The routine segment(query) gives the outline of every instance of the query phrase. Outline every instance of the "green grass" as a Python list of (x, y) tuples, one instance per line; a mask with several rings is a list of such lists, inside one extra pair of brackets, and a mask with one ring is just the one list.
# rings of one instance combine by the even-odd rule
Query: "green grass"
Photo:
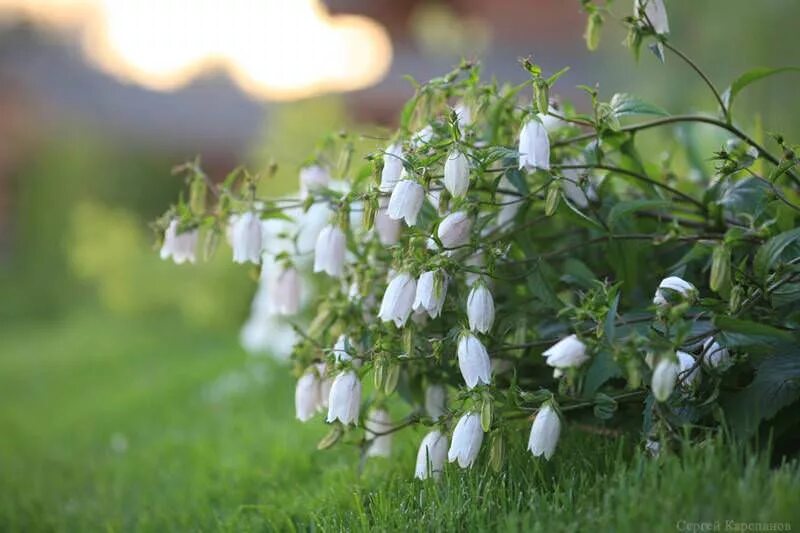
[(714, 443), (655, 461), (641, 456), (619, 439), (592, 436), (568, 429), (552, 462), (537, 462), (524, 452), (525, 428), (510, 445), (506, 470), (499, 474), (488, 473), (484, 458), (470, 473), (449, 469), (441, 483), (421, 483), (411, 479), (419, 432), (400, 436), (392, 460), (372, 460), (359, 475), (357, 449), (348, 445), (320, 453), (314, 448), (327, 429), (318, 421), (303, 425), (293, 420), (293, 384), (285, 367), (266, 360), (249, 358), (237, 347), (233, 333), (192, 330), (167, 317), (121, 319), (90, 312), (59, 323), (5, 326), (0, 334), (0, 531), (169, 531), (314, 530), (318, 531), (473, 530), (546, 531), (675, 531), (678, 520), (719, 522), (724, 532), (727, 519), (739, 522), (788, 522), (800, 528), (800, 469), (796, 462), (770, 468), (763, 454), (747, 453), (734, 446)]

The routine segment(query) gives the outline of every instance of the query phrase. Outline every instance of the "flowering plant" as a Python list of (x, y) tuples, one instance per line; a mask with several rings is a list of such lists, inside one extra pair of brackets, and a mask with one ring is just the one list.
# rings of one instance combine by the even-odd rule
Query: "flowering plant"
[[(469, 468), (483, 452), (493, 467), (500, 468), (506, 443), (529, 431), (528, 450), (550, 460), (566, 421), (600, 425), (636, 433), (654, 453), (685, 435), (697, 440), (722, 425), (747, 438), (765, 426), (780, 434), (794, 423), (786, 408), (800, 399), (800, 230), (796, 223), (800, 193), (795, 146), (773, 134), (777, 154), (739, 128), (731, 111), (735, 97), (747, 84), (779, 71), (762, 69), (745, 73), (722, 94), (699, 67), (669, 41), (666, 9), (661, 0), (637, 0), (626, 23), (634, 52), (645, 42), (661, 61), (670, 51), (694, 70), (713, 93), (719, 108), (712, 114), (675, 115), (629, 94), (616, 94), (606, 102), (595, 88), (583, 87), (590, 105), (586, 114), (550, 96), (563, 70), (547, 77), (531, 59), (521, 63), (531, 78), (517, 86), (481, 83), (477, 64), (465, 62), (444, 76), (419, 85), (401, 113), (397, 132), (359, 165), (353, 159), (353, 139), (345, 133), (325, 145), (301, 171), (299, 198), (260, 198), (258, 180), (270, 177), (237, 170), (220, 184), (211, 183), (196, 162), (185, 165), (189, 192), (155, 224), (164, 236), (161, 256), (193, 262), (201, 233), (208, 254), (226, 234), (236, 262), (260, 263), (263, 283), (257, 306), (266, 315), (294, 315), (307, 308), (310, 320), (293, 320), (298, 339), (293, 348), (297, 418), (307, 422), (319, 413), (332, 426), (320, 449), (342, 440), (360, 443), (366, 456), (390, 454), (392, 433), (415, 424), (429, 427), (419, 448), (415, 473), (420, 479), (438, 475), (447, 460)], [(711, 179), (688, 179), (668, 162), (654, 162), (636, 148), (638, 132), (687, 123), (711, 125), (731, 137), (713, 156), (715, 168)], [(587, 46), (595, 48), (608, 7), (585, 0)], [(689, 154), (695, 147), (680, 138), (676, 154)], [(406, 415), (391, 420), (389, 407)]]

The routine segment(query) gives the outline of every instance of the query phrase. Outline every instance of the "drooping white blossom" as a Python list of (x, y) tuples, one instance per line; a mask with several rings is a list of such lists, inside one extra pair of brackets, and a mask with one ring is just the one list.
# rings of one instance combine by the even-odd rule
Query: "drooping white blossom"
[(656, 365), (655, 369), (652, 376), (651, 387), (654, 396), (657, 401), (662, 402), (666, 401), (671, 395), (676, 384), (679, 370), (679, 366), (677, 362), (669, 358), (662, 358)]
[(392, 437), (391, 433), (384, 434), (393, 428), (389, 413), (383, 409), (374, 409), (367, 414), (364, 422), (366, 433), (366, 437), (369, 443), (366, 453), (367, 457), (387, 457), (391, 455), (391, 451)]
[(444, 386), (440, 384), (429, 384), (425, 390), (425, 411), (433, 420), (437, 420), (446, 413), (446, 390)]
[(495, 309), (493, 297), (491, 291), (482, 283), (475, 283), (470, 291), (467, 301), (467, 311), (469, 326), (472, 331), (476, 331), (484, 334), (489, 332), (493, 326), (495, 315)]
[(697, 293), (697, 289), (690, 283), (676, 276), (670, 276), (661, 281), (656, 291), (652, 302), (659, 307), (666, 307), (670, 305), (669, 296), (669, 291), (675, 291), (685, 298), (691, 298)]
[(389, 283), (383, 297), (378, 316), (384, 322), (393, 321), (397, 327), (403, 327), (411, 314), (414, 300), (416, 293), (416, 279), (407, 272), (401, 272), (393, 277)]
[(446, 461), (448, 453), (448, 437), (438, 430), (433, 430), (426, 434), (421, 443), (417, 455), (415, 469), (415, 478), (422, 480), (432, 477), (436, 479), (440, 477)]
[(458, 342), (457, 349), (457, 355), (460, 370), (468, 388), (471, 389), (481, 383), (488, 384), (491, 382), (491, 363), (486, 348), (476, 336), (469, 332), (462, 334)]
[(720, 345), (713, 337), (708, 337), (704, 342), (702, 346), (702, 352), (703, 362), (708, 366), (712, 368), (723, 368), (728, 366), (731, 360), (730, 354), (728, 350)]
[(455, 427), (453, 433), (452, 440), (448, 454), (448, 461), (451, 462), (457, 461), (460, 468), (467, 468), (471, 467), (478, 455), (483, 439), (483, 432), (480, 420), (480, 415), (476, 412), (470, 412), (465, 414), (460, 418)]
[(455, 149), (448, 154), (444, 167), (444, 175), (443, 182), (445, 187), (455, 199), (465, 196), (469, 188), (469, 176), (470, 168), (469, 161), (466, 155), (458, 149)]
[(296, 418), (303, 422), (305, 422), (312, 418), (319, 410), (320, 396), (320, 379), (314, 371), (307, 371), (297, 381), (295, 392), (295, 400)]
[(421, 185), (410, 179), (401, 179), (395, 186), (389, 200), (387, 212), (390, 218), (396, 220), (404, 219), (407, 225), (412, 226), (416, 224), (416, 220), (425, 198), (425, 194), (424, 189)]
[(269, 306), (270, 312), (281, 315), (293, 315), (297, 313), (300, 307), (301, 287), (301, 280), (300, 275), (294, 267), (290, 266), (281, 266), (275, 269), (268, 283), (269, 297)]
[(316, 364), (316, 368), (319, 375), (319, 398), (318, 411), (323, 412), (327, 410), (331, 390), (334, 378), (326, 375), (326, 365), (324, 362)]
[(472, 225), (472, 220), (466, 211), (457, 211), (446, 216), (439, 225), (437, 235), (444, 248), (450, 249), (462, 246), (469, 242)]
[(314, 265), (313, 272), (324, 272), (333, 277), (340, 277), (342, 273), (345, 259), (346, 242), (346, 238), (342, 229), (335, 225), (329, 224), (321, 230), (317, 239), (315, 248)]
[(387, 209), (389, 200), (382, 197), (379, 202), (379, 207), (375, 214), (374, 223), (374, 228), (382, 245), (387, 246), (391, 246), (397, 244), (399, 240), (401, 229), (401, 222), (389, 216)]
[(562, 339), (554, 345), (544, 351), (542, 355), (546, 358), (547, 365), (558, 369), (574, 367), (578, 367), (585, 363), (589, 358), (586, 352), (586, 345), (578, 339), (576, 335), (573, 334)]
[(412, 143), (414, 147), (418, 149), (424, 147), (430, 143), (433, 137), (434, 133), (433, 127), (431, 125), (427, 125), (421, 129), (412, 136)]
[(196, 259), (195, 251), (197, 246), (198, 238), (198, 229), (193, 229), (178, 233), (179, 223), (177, 219), (172, 219), (164, 233), (163, 243), (160, 252), (161, 259), (165, 259), (172, 258), (177, 265), (186, 262), (194, 263)]
[(336, 362), (341, 363), (347, 362), (352, 360), (352, 355), (348, 353), (347, 348), (352, 345), (348, 336), (342, 333), (337, 339), (331, 352), (333, 355)]
[(403, 168), (404, 155), (401, 143), (394, 143), (387, 147), (383, 157), (383, 166), (379, 188), (382, 192), (391, 192), (400, 178)]
[(634, 11), (637, 16), (644, 5), (644, 12), (647, 18), (652, 25), (657, 34), (662, 35), (669, 33), (669, 26), (667, 12), (663, 0), (634, 0)]
[(328, 406), (327, 422), (332, 422), (338, 420), (345, 424), (355, 424), (358, 420), (360, 408), (362, 386), (355, 372), (347, 370), (338, 374), (332, 383), (329, 395)]
[(679, 368), (678, 379), (682, 386), (690, 389), (700, 383), (701, 377), (700, 369), (694, 357), (688, 353), (681, 351), (676, 352), (679, 364)]
[(519, 144), (519, 168), (532, 171), (536, 169), (549, 170), (550, 166), (550, 145), (547, 131), (542, 123), (535, 119), (530, 119), (523, 126), (520, 133)]
[(445, 274), (441, 271), (426, 271), (421, 274), (417, 283), (415, 297), (412, 307), (414, 311), (425, 311), (432, 318), (438, 317), (441, 312), (446, 297), (447, 283)]
[(262, 227), (260, 218), (258, 214), (250, 211), (241, 214), (234, 219), (230, 232), (231, 244), (233, 251), (233, 261), (236, 263), (243, 263), (250, 262), (256, 264), (260, 263), (262, 250)]
[(561, 423), (558, 414), (550, 404), (545, 404), (539, 411), (536, 416), (532, 425), (528, 444), (528, 448), (535, 457), (543, 456), (548, 460), (553, 456), (560, 435)]
[(473, 120), (472, 113), (470, 107), (463, 102), (459, 102), (454, 108), (456, 115), (459, 128), (463, 131), (466, 128), (472, 124)]
[(320, 165), (314, 164), (302, 168), (299, 173), (300, 189), (300, 199), (306, 199), (309, 195), (309, 193), (323, 189), (327, 187), (332, 179), (327, 169)]

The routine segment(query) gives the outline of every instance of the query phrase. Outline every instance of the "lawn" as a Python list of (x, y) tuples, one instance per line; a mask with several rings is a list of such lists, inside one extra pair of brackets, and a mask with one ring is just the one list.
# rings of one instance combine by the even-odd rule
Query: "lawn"
[(449, 469), (441, 483), (422, 483), (411, 479), (419, 433), (406, 433), (397, 440), (393, 460), (372, 459), (359, 474), (358, 450), (350, 445), (317, 452), (316, 443), (327, 431), (320, 420), (303, 425), (293, 420), (293, 383), (286, 367), (268, 360), (249, 357), (237, 346), (234, 333), (193, 330), (171, 317), (121, 318), (88, 311), (56, 323), (15, 324), (2, 327), (0, 361), (0, 531), (176, 531), (305, 530), (328, 531), (395, 530), (674, 531), (700, 521), (717, 522), (722, 531), (741, 522), (800, 525), (800, 468), (796, 462), (770, 466), (764, 454), (715, 441), (657, 460), (648, 459), (620, 438), (599, 436), (568, 428), (552, 462), (537, 462), (523, 451), (527, 429), (521, 426), (519, 438), (509, 445), (506, 468), (498, 475), (488, 470), (484, 455), (472, 472)]

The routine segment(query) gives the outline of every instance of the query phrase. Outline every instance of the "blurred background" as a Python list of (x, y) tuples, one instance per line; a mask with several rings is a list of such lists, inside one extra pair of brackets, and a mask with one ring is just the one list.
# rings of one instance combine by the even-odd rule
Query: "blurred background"
[[(550, 73), (569, 65), (555, 92), (584, 111), (588, 105), (575, 85), (597, 83), (605, 101), (618, 91), (631, 92), (674, 113), (713, 109), (714, 101), (683, 64), (668, 56), (664, 66), (644, 49), (638, 64), (623, 46), (624, 28), (608, 20), (598, 52), (588, 53), (583, 40), (585, 17), (577, 0), (291, 0), (0, 0), (0, 435), (0, 523), (36, 516), (78, 520), (86, 506), (102, 506), (112, 524), (127, 524), (126, 506), (140, 505), (136, 483), (196, 483), (197, 463), (212, 464), (215, 485), (246, 465), (264, 474), (257, 482), (235, 484), (242, 501), (282, 478), (275, 461), (290, 461), (295, 445), (311, 448), (324, 431), (322, 425), (300, 428), (292, 421), (291, 384), (285, 369), (246, 353), (236, 342), (256, 287), (256, 272), (232, 264), (226, 248), (210, 261), (190, 268), (160, 261), (148, 224), (175, 200), (182, 181), (170, 175), (171, 167), (199, 155), (212, 179), (220, 179), (240, 163), (256, 170), (277, 161), (280, 171), (263, 192), (281, 194), (295, 190), (297, 171), (323, 135), (336, 130), (389, 132), (412, 89), (404, 74), (423, 81), (448, 71), (464, 57), (482, 61), (484, 77), (519, 83), (526, 78), (517, 60), (530, 55)], [(800, 5), (796, 0), (666, 0), (673, 42), (701, 65), (722, 88), (751, 67), (798, 65)], [(796, 75), (789, 74), (752, 87), (737, 101), (737, 115), (746, 131), (781, 132), (796, 142), (800, 135), (800, 108), (796, 104)], [(717, 132), (701, 130), (710, 151), (725, 141)], [(297, 467), (309, 476), (319, 474), (316, 455)], [(632, 2), (617, 0), (611, 10), (628, 15)], [(669, 136), (651, 141), (653, 149), (669, 150)], [(155, 469), (145, 481), (135, 476)]]

